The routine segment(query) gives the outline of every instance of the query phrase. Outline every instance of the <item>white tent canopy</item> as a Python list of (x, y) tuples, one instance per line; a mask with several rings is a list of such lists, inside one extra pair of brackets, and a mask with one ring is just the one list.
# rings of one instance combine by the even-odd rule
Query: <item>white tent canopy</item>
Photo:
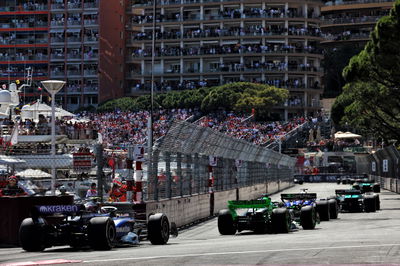
[(339, 130), (336, 134), (335, 132), (335, 139), (355, 139), (360, 138), (363, 136), (354, 133), (348, 132), (344, 132), (344, 133), (340, 131)]
[(52, 175), (43, 171), (36, 169), (27, 169), (20, 172), (17, 172), (16, 175), (19, 176), (26, 178), (43, 178), (41, 179), (50, 178), (52, 177)]
[[(45, 116), (51, 116), (52, 109), (51, 106), (49, 106), (45, 104), (38, 101), (38, 102), (35, 103), (31, 105), (26, 105), (22, 107), (21, 114), (21, 118), (24, 119), (32, 119), (38, 122), (38, 118), (41, 113)], [(68, 117), (74, 117), (75, 115), (61, 108), (57, 107), (55, 109), (55, 115), (57, 118)]]

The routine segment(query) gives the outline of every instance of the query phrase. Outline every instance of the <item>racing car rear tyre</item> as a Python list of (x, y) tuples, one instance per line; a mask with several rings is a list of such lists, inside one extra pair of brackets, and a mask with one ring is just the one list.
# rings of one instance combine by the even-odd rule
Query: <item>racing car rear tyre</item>
[(303, 229), (307, 230), (314, 229), (316, 225), (317, 220), (316, 215), (316, 211), (314, 207), (312, 206), (305, 206), (301, 208), (300, 217), (300, 221), (303, 228)]
[(336, 199), (328, 199), (329, 209), (330, 215), (330, 219), (337, 219), (338, 217), (338, 205)]
[(219, 211), (218, 220), (218, 229), (220, 234), (223, 235), (233, 235), (236, 233), (237, 229), (232, 216), (229, 210), (225, 209)]
[(25, 218), (21, 224), (19, 231), (19, 235), (20, 243), (23, 249), (29, 252), (33, 252), (42, 251), (44, 250), (46, 246), (45, 235), (45, 225), (42, 223), (34, 223), (32, 218)]
[(275, 208), (277, 209), (273, 209), (272, 216), (272, 227), (274, 232), (277, 233), (287, 233), (290, 231), (291, 225), (291, 220), (289, 212), (286, 208)]
[(330, 219), (330, 215), (329, 202), (326, 200), (321, 200), (316, 202), (317, 211), (320, 217), (320, 220), (323, 221), (329, 221)]
[(150, 215), (148, 222), (148, 238), (153, 245), (162, 245), (167, 244), (170, 234), (170, 227), (168, 219), (166, 215), (162, 213), (155, 213), (157, 214)]
[(380, 210), (380, 199), (378, 194), (375, 194), (374, 197), (375, 197), (376, 209), (376, 210)]
[(364, 206), (365, 212), (376, 212), (376, 199), (374, 195), (365, 195), (364, 198)]
[(381, 184), (374, 184), (373, 187), (373, 192), (376, 193), (380, 193), (381, 188), (380, 185)]
[(88, 235), (90, 246), (95, 250), (109, 250), (113, 247), (116, 237), (116, 230), (114, 221), (109, 217), (95, 217), (90, 219), (88, 229)]

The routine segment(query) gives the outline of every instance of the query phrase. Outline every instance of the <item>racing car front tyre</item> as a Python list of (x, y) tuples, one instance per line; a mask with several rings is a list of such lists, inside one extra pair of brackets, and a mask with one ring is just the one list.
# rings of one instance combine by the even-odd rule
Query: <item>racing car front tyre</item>
[(272, 227), (274, 232), (277, 233), (287, 233), (290, 231), (291, 225), (291, 220), (289, 212), (286, 208), (275, 208), (277, 209), (273, 209), (272, 216)]
[(220, 234), (223, 235), (232, 235), (236, 234), (237, 229), (235, 223), (234, 223), (232, 215), (229, 210), (225, 209), (221, 210), (220, 209), (218, 216), (218, 229)]
[(364, 208), (365, 212), (376, 212), (376, 200), (375, 195), (365, 195), (364, 198)]
[(301, 208), (300, 217), (300, 221), (303, 228), (303, 229), (307, 230), (314, 229), (316, 225), (317, 220), (316, 216), (316, 212), (313, 206), (309, 205), (311, 206), (305, 206)]
[(380, 210), (380, 199), (378, 194), (376, 194), (374, 195), (376, 204), (376, 210)]
[(330, 213), (329, 204), (328, 200), (321, 200), (316, 202), (317, 211), (320, 217), (320, 220), (323, 221), (329, 221), (330, 219)]
[(330, 215), (330, 219), (337, 219), (338, 217), (338, 205), (336, 199), (328, 199), (329, 209)]
[(88, 235), (90, 246), (95, 250), (110, 250), (113, 246), (115, 241), (116, 235), (116, 230), (114, 221), (109, 217), (95, 217), (90, 219), (88, 229)]
[(381, 185), (377, 183), (373, 185), (373, 192), (376, 193), (380, 193), (381, 187), (379, 186)]
[(19, 231), (19, 233), (20, 243), (23, 249), (29, 252), (35, 252), (42, 251), (44, 250), (46, 246), (45, 239), (45, 231), (44, 227), (45, 225), (41, 223), (34, 223), (32, 218), (27, 218), (22, 221)]
[(150, 215), (148, 222), (148, 238), (153, 245), (162, 245), (167, 244), (170, 234), (170, 227), (168, 219), (166, 215), (162, 213), (155, 213), (157, 214)]

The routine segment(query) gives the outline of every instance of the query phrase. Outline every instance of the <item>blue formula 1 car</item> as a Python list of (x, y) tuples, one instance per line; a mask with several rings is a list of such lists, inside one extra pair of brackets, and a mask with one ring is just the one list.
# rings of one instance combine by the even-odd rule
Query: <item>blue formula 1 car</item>
[(336, 199), (323, 199), (317, 200), (317, 193), (308, 193), (307, 189), (303, 189), (302, 193), (281, 194), (281, 199), (285, 207), (289, 209), (294, 221), (295, 221), (303, 227), (303, 229), (314, 229), (316, 225), (320, 221), (327, 221), (331, 219), (336, 219), (338, 216), (338, 205)]
[(36, 206), (32, 211), (32, 217), (24, 219), (20, 227), (19, 233), (20, 243), (23, 249), (27, 251), (42, 251), (46, 248), (54, 246), (69, 245), (74, 248), (79, 248), (88, 246), (96, 250), (107, 250), (111, 249), (115, 246), (125, 244), (137, 244), (140, 238), (146, 237), (153, 244), (162, 245), (168, 242), (171, 231), (176, 234), (177, 233), (176, 226), (170, 224), (166, 215), (162, 213), (157, 213), (149, 216), (148, 221), (142, 221), (135, 219), (135, 214), (130, 203), (113, 203), (112, 205), (100, 207), (97, 211), (91, 210), (89, 211), (81, 205), (56, 205)]

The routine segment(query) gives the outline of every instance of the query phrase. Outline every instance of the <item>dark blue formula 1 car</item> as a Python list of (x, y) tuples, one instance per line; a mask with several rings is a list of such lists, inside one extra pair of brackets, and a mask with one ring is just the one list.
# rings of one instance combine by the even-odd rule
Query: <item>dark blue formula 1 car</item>
[(284, 205), (289, 211), (292, 217), (292, 220), (296, 222), (301, 225), (305, 229), (314, 229), (316, 225), (320, 221), (319, 216), (317, 212), (315, 200), (316, 200), (316, 193), (292, 193), (288, 194), (281, 194), (281, 199)]
[(149, 216), (148, 221), (140, 221), (135, 219), (135, 214), (130, 203), (113, 203), (112, 205), (101, 207), (96, 211), (88, 211), (81, 205), (56, 205), (36, 206), (32, 211), (32, 218), (28, 218), (24, 219), (20, 227), (19, 233), (20, 243), (23, 249), (27, 251), (42, 251), (46, 248), (53, 246), (68, 245), (74, 248), (84, 247), (88, 246), (96, 250), (107, 250), (111, 249), (115, 246), (125, 244), (136, 244), (143, 235), (153, 244), (163, 245), (168, 242), (171, 231), (177, 234), (176, 225), (170, 224), (166, 215), (161, 213), (157, 213)]
[(302, 193), (281, 194), (281, 199), (286, 208), (290, 209), (294, 220), (300, 224), (305, 229), (314, 229), (316, 224), (320, 221), (328, 221), (331, 219), (336, 219), (338, 216), (338, 210), (339, 210), (337, 202), (335, 198), (317, 200), (317, 193), (308, 193), (307, 189), (303, 189)]

